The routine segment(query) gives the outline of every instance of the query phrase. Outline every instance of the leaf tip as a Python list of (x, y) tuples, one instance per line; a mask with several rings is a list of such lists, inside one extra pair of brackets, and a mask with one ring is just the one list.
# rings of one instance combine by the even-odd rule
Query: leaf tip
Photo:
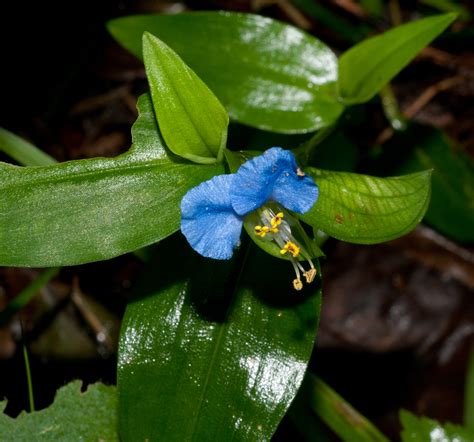
[(157, 40), (157, 38), (147, 31), (144, 31), (142, 35), (142, 41), (143, 45), (152, 43), (155, 40)]

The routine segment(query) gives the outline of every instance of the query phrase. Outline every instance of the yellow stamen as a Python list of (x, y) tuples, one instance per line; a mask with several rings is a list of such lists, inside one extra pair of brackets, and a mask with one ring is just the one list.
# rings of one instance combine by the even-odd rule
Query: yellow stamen
[(282, 212), (278, 212), (271, 220), (271, 224), (272, 228), (274, 228), (278, 227), (281, 223), (284, 216)]
[(300, 248), (294, 243), (290, 241), (287, 241), (284, 247), (280, 250), (280, 254), (283, 255), (285, 255), (289, 251), (293, 258), (294, 258), (298, 257), (300, 253)]
[(298, 278), (293, 280), (293, 285), (294, 289), (298, 291), (302, 290), (303, 286), (303, 285), (302, 281)]
[(266, 226), (262, 226), (258, 225), (254, 228), (256, 235), (261, 237), (264, 238), (266, 234), (270, 231), (270, 228)]
[(307, 283), (311, 283), (314, 279), (317, 273), (316, 267), (315, 269), (314, 267), (309, 270), (302, 273), (305, 277)]

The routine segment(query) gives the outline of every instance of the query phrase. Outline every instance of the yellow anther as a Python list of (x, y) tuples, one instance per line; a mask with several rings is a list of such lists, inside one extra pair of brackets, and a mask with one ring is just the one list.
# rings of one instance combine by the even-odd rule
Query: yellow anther
[(307, 283), (311, 283), (314, 279), (317, 273), (317, 272), (316, 268), (311, 268), (310, 270), (303, 272), (303, 274), (305, 277)]
[(283, 255), (284, 255), (288, 252), (295, 258), (299, 256), (300, 252), (300, 248), (294, 243), (290, 241), (287, 241), (284, 247), (280, 250), (280, 254)]
[(296, 174), (298, 175), (296, 176), (304, 177), (305, 175), (305, 173), (299, 168), (297, 168)]
[(281, 223), (284, 216), (282, 212), (280, 212), (274, 216), (271, 220), (271, 224), (272, 228), (274, 228), (278, 227)]
[(293, 280), (293, 286), (295, 290), (299, 291), (303, 288), (303, 284), (301, 280), (298, 278)]
[(263, 238), (270, 230), (270, 228), (266, 226), (262, 226), (258, 225), (254, 227), (255, 233), (255, 234)]

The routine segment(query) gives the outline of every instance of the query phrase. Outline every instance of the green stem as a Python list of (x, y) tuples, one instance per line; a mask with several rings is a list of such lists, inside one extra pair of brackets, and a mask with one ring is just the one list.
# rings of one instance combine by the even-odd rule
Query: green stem
[(23, 166), (48, 166), (56, 163), (56, 160), (32, 144), (12, 133), (0, 127), (0, 151), (4, 152)]
[(26, 373), (27, 377), (28, 391), (29, 402), (30, 412), (35, 412), (34, 399), (32, 380), (30, 366), (29, 361), (28, 352), (25, 344), (23, 344), (23, 353), (25, 364)]
[(381, 97), (382, 106), (385, 115), (393, 129), (399, 131), (406, 129), (406, 122), (405, 118), (399, 108), (398, 102), (394, 94), (390, 83), (389, 83), (381, 89), (379, 93)]

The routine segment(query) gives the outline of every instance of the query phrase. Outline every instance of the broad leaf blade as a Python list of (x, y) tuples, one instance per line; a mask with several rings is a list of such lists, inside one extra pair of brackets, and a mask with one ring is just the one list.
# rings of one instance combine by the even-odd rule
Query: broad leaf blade
[(44, 410), (31, 413), (22, 412), (15, 420), (1, 413), (5, 403), (0, 403), (0, 432), (3, 441), (79, 441), (92, 441), (101, 440), (113, 442), (119, 440), (117, 432), (117, 396), (115, 387), (101, 384), (93, 384), (82, 394), (80, 381), (74, 381), (58, 390), (54, 403)]
[(132, 129), (134, 145), (130, 151), (116, 158), (73, 161), (47, 167), (23, 168), (0, 163), (0, 265), (43, 267), (62, 265), (70, 265), (106, 259), (132, 251), (162, 239), (179, 229), (180, 221), (179, 203), (182, 197), (190, 188), (224, 171), (222, 165), (200, 166), (184, 162), (166, 151), (158, 130), (149, 97), (145, 96), (139, 102), (140, 116)]
[(339, 64), (338, 93), (346, 104), (362, 103), (368, 101), (415, 57), (419, 51), (445, 30), (456, 18), (456, 14), (449, 13), (423, 19), (400, 26), (386, 32), (382, 35), (370, 38), (351, 48), (340, 57)]
[(350, 173), (325, 171), (311, 168), (304, 170), (311, 175), (319, 187), (319, 197), (317, 203), (307, 214), (300, 216), (303, 221), (323, 231), (330, 236), (353, 243), (368, 244), (387, 241), (406, 234), (420, 222), (424, 215), (429, 203), (431, 190), (430, 183), (431, 170), (398, 177), (380, 178)]
[(320, 306), (320, 281), (316, 281), (303, 292), (294, 292), (291, 287), (292, 274), (289, 263), (271, 257), (255, 248), (249, 254), (241, 270), (235, 267), (237, 263), (206, 260), (194, 254), (190, 257), (187, 247), (174, 238), (161, 244), (157, 261), (151, 265), (160, 274), (149, 272), (137, 296), (128, 306), (123, 323), (119, 352), (118, 375), (121, 435), (123, 441), (148, 440), (186, 441), (191, 440), (269, 440), (294, 397), (303, 377), (313, 346)]
[(474, 439), (474, 432), (460, 426), (449, 423), (443, 425), (437, 421), (424, 417), (418, 417), (411, 413), (405, 410), (400, 410), (400, 418), (403, 428), (401, 435), (402, 442), (409, 442), (430, 441), (435, 442), (439, 441), (448, 442), (472, 442)]
[(334, 87), (337, 76), (337, 60), (333, 52), (320, 41), (293, 27), (265, 17), (248, 14), (213, 12), (200, 12), (174, 15), (154, 15), (123, 17), (108, 22), (109, 30), (116, 40), (135, 55), (141, 58), (141, 37), (144, 31), (148, 31), (161, 39), (179, 54), (182, 58), (211, 89), (227, 109), (231, 118), (248, 125), (277, 132), (294, 133), (312, 131), (331, 124), (338, 118), (343, 108), (335, 99)]
[(208, 164), (221, 161), (227, 138), (228, 116), (220, 102), (203, 82), (181, 59), (177, 54), (161, 41), (146, 31), (143, 36), (143, 56), (155, 112), (161, 133), (169, 149), (177, 155), (198, 163)]

